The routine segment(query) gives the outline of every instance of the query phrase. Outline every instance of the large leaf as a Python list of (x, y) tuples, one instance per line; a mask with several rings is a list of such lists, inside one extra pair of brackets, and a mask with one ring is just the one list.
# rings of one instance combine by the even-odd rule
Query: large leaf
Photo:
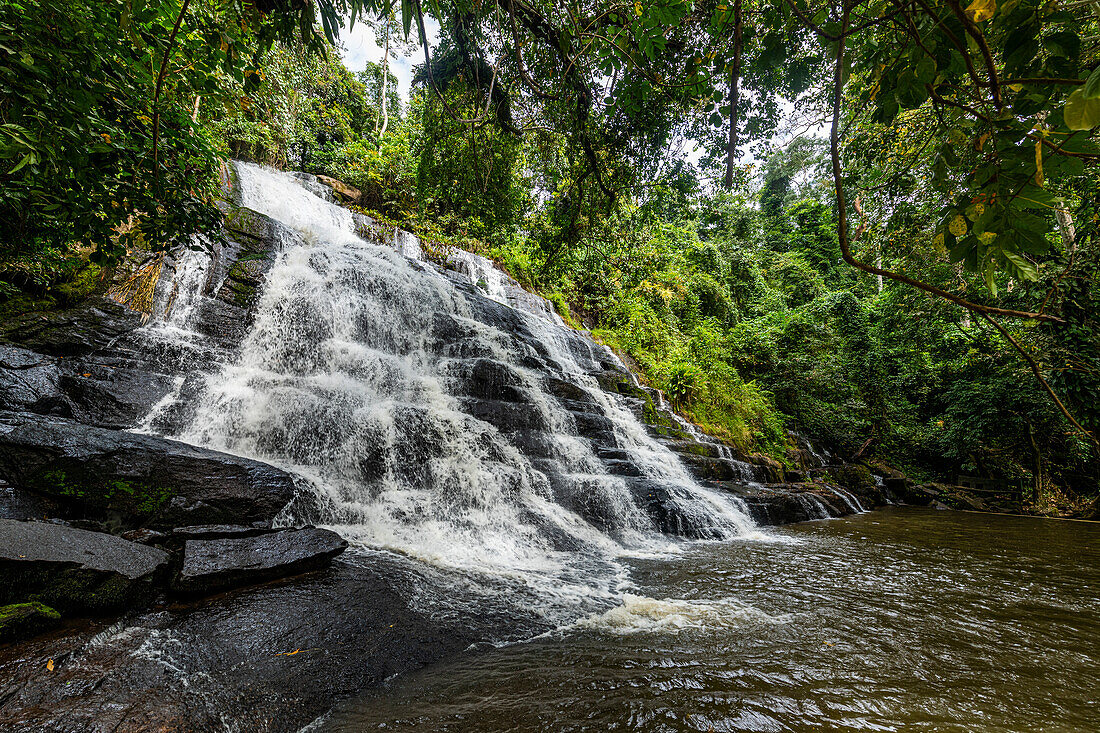
[(1098, 66), (1090, 75), (1081, 89), (1083, 96), (1086, 100), (1100, 97), (1100, 66)]
[(1067, 100), (1064, 109), (1064, 117), (1067, 127), (1072, 130), (1090, 130), (1100, 124), (1100, 97), (1089, 99), (1085, 98), (1082, 89), (1076, 89)]
[(996, 9), (996, 0), (975, 0), (966, 8), (966, 14), (975, 22), (982, 22), (992, 18)]

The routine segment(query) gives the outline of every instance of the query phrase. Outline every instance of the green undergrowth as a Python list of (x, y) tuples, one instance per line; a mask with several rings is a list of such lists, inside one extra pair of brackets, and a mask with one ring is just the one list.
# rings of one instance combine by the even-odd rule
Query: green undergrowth
[(529, 237), (506, 233), (489, 242), (469, 235), (456, 219), (441, 221), (412, 217), (400, 221), (373, 210), (358, 210), (386, 227), (404, 228), (418, 236), (428, 259), (445, 266), (447, 248), (458, 248), (489, 258), (526, 289), (547, 299), (568, 325), (579, 330), (589, 327), (594, 338), (624, 356), (645, 384), (662, 390), (680, 415), (744, 453), (764, 453), (786, 463), (789, 446), (784, 416), (777, 410), (769, 393), (757, 383), (743, 380), (731, 361), (728, 347), (729, 297), (722, 285), (691, 263), (692, 256), (704, 266), (721, 255), (696, 240), (684, 256), (681, 238), (692, 238), (691, 232), (662, 230), (647, 245), (663, 249), (657, 259), (665, 261), (666, 269), (629, 285), (622, 282), (625, 273), (608, 268), (606, 281), (621, 283), (614, 293), (601, 294), (581, 278), (566, 276), (548, 277), (543, 254)]

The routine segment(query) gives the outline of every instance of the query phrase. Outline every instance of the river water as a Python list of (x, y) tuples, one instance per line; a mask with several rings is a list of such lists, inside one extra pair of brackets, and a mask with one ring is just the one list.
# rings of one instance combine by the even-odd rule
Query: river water
[(902, 508), (775, 529), (773, 543), (753, 540), (693, 544), (674, 556), (628, 560), (630, 587), (621, 606), (524, 643), (471, 652), (454, 662), (390, 680), (384, 688), (340, 707), (314, 728), (326, 731), (806, 731), (829, 730), (932, 731), (1100, 731), (1100, 524)]

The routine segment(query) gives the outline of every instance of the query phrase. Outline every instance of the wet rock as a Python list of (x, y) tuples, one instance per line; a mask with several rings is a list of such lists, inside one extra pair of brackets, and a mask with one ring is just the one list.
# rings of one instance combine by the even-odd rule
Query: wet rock
[(837, 506), (827, 497), (820, 496), (814, 493), (796, 490), (760, 490), (739, 494), (753, 519), (758, 525), (774, 526), (840, 516), (851, 513), (850, 508)]
[(0, 346), (0, 410), (25, 412), (69, 418), (101, 427), (125, 428), (135, 425), (170, 389), (171, 379), (165, 375), (129, 366), (114, 359), (59, 358), (11, 346)]
[[(134, 617), (122, 625), (95, 625), (65, 636), (45, 636), (14, 646), (0, 647), (0, 680), (4, 680), (2, 729), (7, 733), (146, 731), (202, 732), (224, 729), (228, 722), (241, 732), (295, 733), (329, 709), (337, 701), (382, 683), (384, 679), (460, 653), (473, 643), (490, 637), (494, 630), (522, 626), (522, 620), (502, 618), (483, 608), (476, 615), (436, 617), (408, 601), (426, 581), (405, 561), (380, 558), (361, 568), (338, 559), (329, 569), (291, 579)], [(53, 674), (43, 673), (48, 658), (56, 660)]]
[(875, 488), (875, 481), (869, 469), (865, 466), (854, 464), (846, 464), (829, 469), (831, 474), (837, 484), (848, 490), (858, 494), (866, 494)]
[(594, 403), (595, 399), (589, 392), (580, 386), (568, 381), (554, 377), (547, 377), (545, 381), (544, 386), (547, 392), (562, 400), (579, 403)]
[(347, 548), (347, 542), (333, 531), (316, 528), (282, 530), (257, 536), (187, 541), (184, 548), (183, 564), (173, 583), (173, 590), (187, 594), (201, 594), (302, 573), (323, 567)]
[(44, 354), (66, 357), (89, 354), (106, 347), (117, 338), (141, 326), (143, 322), (143, 315), (105, 297), (96, 296), (73, 308), (59, 311), (35, 312), (9, 319), (0, 325), (0, 341)]
[(744, 476), (741, 467), (732, 461), (723, 459), (680, 452), (680, 459), (698, 479), (705, 480), (731, 481), (736, 480), (747, 480), (751, 478)]
[(62, 611), (102, 612), (120, 609), (149, 595), (159, 574), (167, 567), (168, 555), (161, 550), (127, 541), (115, 536), (49, 523), (0, 520), (0, 575), (5, 579), (0, 591), (0, 604), (30, 600), (42, 602)]
[(72, 407), (71, 416), (82, 423), (108, 428), (130, 428), (137, 424), (171, 388), (172, 380), (169, 376), (147, 370), (87, 360), (62, 360), (59, 386)]
[[(203, 302), (196, 312), (192, 326), (195, 331), (209, 337), (221, 349), (233, 348), (241, 343), (247, 333), (251, 319), (250, 311), (246, 308), (224, 300), (211, 299)], [(255, 298), (254, 291), (248, 298)], [(230, 299), (236, 296), (228, 295)]]
[(545, 431), (549, 428), (545, 413), (536, 405), (507, 401), (471, 398), (460, 398), (459, 403), (465, 413), (479, 420), (489, 423), (504, 433), (510, 435), (519, 431)]
[(627, 484), (639, 505), (646, 511), (662, 533), (692, 539), (717, 539), (722, 537), (722, 532), (711, 524), (709, 517), (694, 518), (685, 512), (680, 502), (675, 500), (676, 488), (655, 480), (646, 478), (627, 478)]
[(783, 483), (785, 470), (781, 464), (773, 458), (769, 456), (761, 454), (751, 454), (745, 457), (746, 461), (754, 466), (754, 480), (766, 483)]
[(59, 503), (47, 497), (17, 488), (0, 479), (0, 518), (20, 520), (42, 520), (57, 517), (64, 513), (64, 507)]
[(168, 539), (169, 535), (165, 533), (146, 528), (140, 528), (123, 532), (119, 536), (124, 539), (136, 543), (148, 545), (158, 545), (162, 544)]
[(216, 294), (217, 299), (247, 310), (254, 305), (269, 269), (274, 262), (276, 254), (286, 243), (301, 240), (297, 235), (275, 220), (245, 207), (234, 208), (227, 216), (225, 226), (231, 240), (231, 246), (224, 255), (227, 272), (222, 285)]
[(116, 515), (125, 526), (143, 526), (158, 529), (194, 524), (233, 523), (272, 519), (294, 496), (294, 483), (289, 474), (266, 464), (154, 436), (90, 427), (55, 418), (9, 414), (0, 416), (0, 478), (16, 488), (45, 495), (63, 506), (71, 517)]
[(198, 525), (174, 528), (171, 533), (173, 538), (182, 541), (191, 540), (236, 539), (255, 536), (278, 531), (262, 524), (258, 526), (232, 525)]
[(61, 391), (60, 382), (61, 376), (57, 358), (44, 355), (18, 347), (0, 345), (0, 409), (66, 416), (72, 415), (72, 406)]
[(491, 359), (480, 358), (468, 360), (454, 360), (445, 365), (444, 370), (452, 389), (452, 394), (482, 399), (512, 402), (524, 402), (529, 400), (528, 392), (523, 386), (523, 378), (508, 365)]
[(0, 643), (4, 643), (33, 636), (56, 626), (60, 621), (60, 613), (50, 607), (38, 602), (25, 602), (0, 607)]

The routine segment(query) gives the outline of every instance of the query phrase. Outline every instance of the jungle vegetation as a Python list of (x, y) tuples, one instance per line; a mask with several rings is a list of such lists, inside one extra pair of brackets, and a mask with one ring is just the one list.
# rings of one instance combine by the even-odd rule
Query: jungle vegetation
[[(564, 316), (624, 353), (694, 421), (747, 449), (785, 456), (788, 428), (812, 435), (846, 457), (884, 461), (926, 480), (976, 473), (1025, 485), (1033, 511), (1087, 505), (1100, 493), (1100, 207), (1096, 129), (1100, 122), (1100, 10), (1086, 0), (650, 0), (630, 3), (611, 0), (4, 0), (0, 7), (0, 294), (9, 307), (70, 302), (134, 247), (170, 247), (216, 225), (219, 166), (228, 156), (333, 176), (361, 190), (360, 208), (436, 243), (479, 251), (552, 300)], [(340, 26), (369, 23), (385, 48), (381, 61), (353, 74), (338, 58)], [(400, 99), (390, 64), (395, 54), (413, 54), (417, 64), (411, 99)], [(439, 23), (438, 39), (429, 39), (427, 17)]]

